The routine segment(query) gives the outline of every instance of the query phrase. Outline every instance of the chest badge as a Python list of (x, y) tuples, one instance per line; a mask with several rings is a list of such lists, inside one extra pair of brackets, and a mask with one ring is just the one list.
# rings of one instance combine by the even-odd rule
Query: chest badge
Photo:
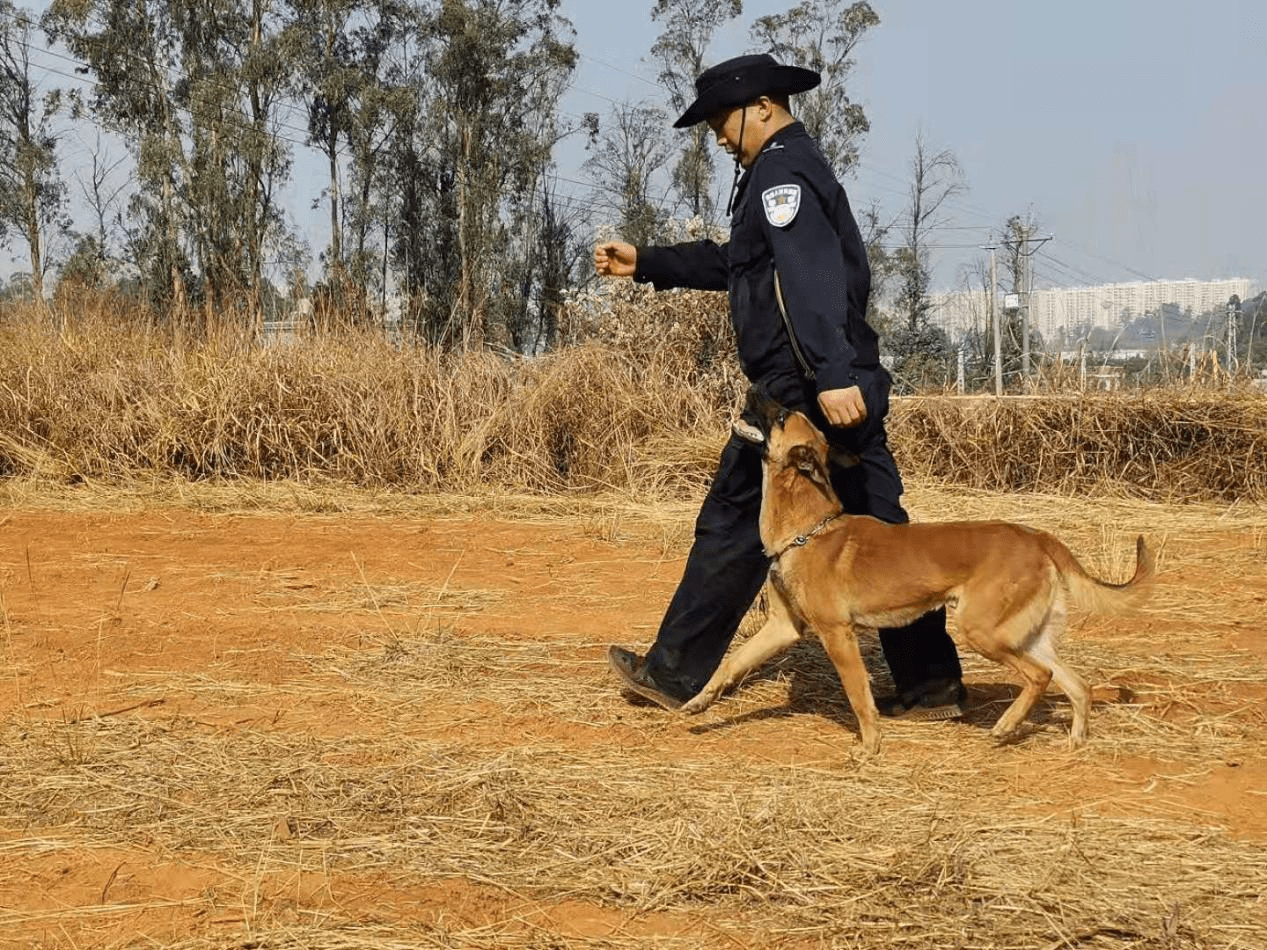
[(762, 193), (762, 202), (766, 217), (771, 224), (776, 227), (785, 227), (793, 221), (799, 209), (801, 196), (801, 189), (799, 185), (789, 184), (777, 186), (766, 190)]

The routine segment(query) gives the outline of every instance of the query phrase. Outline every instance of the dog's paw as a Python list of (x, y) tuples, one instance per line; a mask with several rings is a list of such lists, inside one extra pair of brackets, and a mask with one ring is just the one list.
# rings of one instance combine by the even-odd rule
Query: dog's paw
[(1031, 723), (1021, 723), (1014, 726), (1002, 728), (997, 723), (991, 731), (991, 736), (996, 742), (999, 747), (1016, 745), (1037, 731), (1037, 727)]
[(681, 714), (694, 715), (703, 711), (713, 704), (714, 697), (702, 692), (684, 704), (680, 709)]

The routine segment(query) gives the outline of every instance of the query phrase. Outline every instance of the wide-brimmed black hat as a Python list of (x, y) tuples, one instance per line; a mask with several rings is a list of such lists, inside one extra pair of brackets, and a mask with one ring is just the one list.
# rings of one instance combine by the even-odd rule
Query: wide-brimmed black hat
[(685, 128), (706, 120), (723, 110), (745, 105), (763, 95), (769, 96), (788, 95), (806, 91), (819, 85), (821, 78), (818, 72), (800, 67), (781, 65), (768, 54), (755, 54), (736, 57), (709, 68), (695, 80), (697, 98), (674, 124), (674, 128)]

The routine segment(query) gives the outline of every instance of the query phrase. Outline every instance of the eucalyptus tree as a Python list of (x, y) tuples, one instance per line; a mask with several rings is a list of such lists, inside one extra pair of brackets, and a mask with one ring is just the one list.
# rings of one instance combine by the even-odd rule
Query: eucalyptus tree
[(133, 254), (146, 277), (152, 302), (183, 314), (191, 287), (200, 292), (208, 311), (219, 303), (245, 299), (257, 312), (264, 278), (265, 247), (281, 228), (276, 191), (289, 175), (290, 155), (281, 112), (290, 75), (278, 44), (281, 23), (268, 0), (53, 0), (42, 22), (50, 38), (61, 41), (97, 80), (89, 106), (106, 128), (120, 135), (135, 156), (138, 184), (131, 206)]
[(853, 52), (868, 32), (879, 24), (880, 18), (866, 0), (806, 0), (783, 13), (761, 17), (751, 26), (750, 35), (755, 45), (785, 63), (812, 69), (823, 75), (819, 87), (797, 95), (794, 112), (818, 142), (825, 156), (840, 177), (847, 174), (858, 161), (861, 141), (870, 128), (864, 109), (848, 95), (847, 84), (855, 63)]
[[(244, 240), (243, 266), (251, 286), (253, 311), (259, 314), (265, 285), (266, 247), (287, 242), (277, 190), (290, 179), (292, 155), (283, 117), (288, 99), (291, 79), (289, 64), (282, 51), (283, 23), (275, 16), (269, 0), (251, 0), (239, 43), (227, 50), (225, 75), (238, 89), (244, 128), (238, 139), (238, 153), (235, 163), (240, 182), (235, 195), (240, 211), (237, 217)], [(227, 108), (225, 129), (230, 130), (236, 120), (235, 111)]]
[(223, 0), (172, 4), (182, 41), (180, 99), (189, 118), (190, 160), (193, 176), (187, 190), (189, 232), (194, 239), (209, 306), (245, 292), (252, 311), (258, 315), (263, 292), (265, 244), (281, 227), (276, 191), (290, 172), (289, 142), (282, 138), (281, 115), (290, 79), (284, 57), (279, 55), (282, 23), (267, 0)]
[(53, 0), (42, 22), (49, 37), (63, 43), (75, 57), (86, 64), (96, 80), (90, 106), (103, 125), (122, 136), (135, 158), (139, 187), (130, 204), (132, 253), (147, 285), (151, 302), (184, 311), (191, 272), (189, 255), (181, 236), (186, 213), (179, 196), (193, 178), (182, 140), (184, 125), (177, 101), (177, 75), (172, 68), (180, 56), (179, 36), (166, 3)]
[(578, 268), (589, 264), (591, 257), (590, 231), (584, 226), (593, 221), (585, 205), (558, 194), (557, 181), (545, 180), (542, 184), (541, 208), (537, 223), (536, 252), (528, 256), (529, 270), (524, 276), (522, 300), (526, 303), (531, 299), (536, 311), (532, 313), (525, 312), (523, 320), (511, 329), (516, 350), (533, 354), (556, 346), (559, 340), (560, 325), (567, 292), (576, 286)]
[[(652, 19), (663, 24), (664, 29), (651, 48), (652, 59), (659, 67), (658, 79), (669, 92), (670, 104), (676, 115), (681, 114), (695, 98), (694, 79), (708, 67), (706, 58), (711, 40), (719, 28), (742, 13), (742, 0), (657, 0), (651, 12)], [(708, 126), (700, 122), (686, 131), (686, 138), (673, 169), (674, 184), (679, 198), (689, 213), (711, 225), (715, 217), (713, 148)]]
[(907, 203), (900, 227), (903, 242), (898, 251), (901, 263), (898, 309), (904, 324), (912, 330), (926, 321), (930, 306), (928, 296), (931, 279), (931, 239), (935, 230), (947, 223), (946, 203), (966, 190), (962, 169), (954, 153), (948, 149), (935, 149), (926, 142), (921, 134), (916, 137), (915, 150), (909, 165), (910, 179), (907, 192)]
[[(117, 237), (123, 226), (121, 210), (128, 194), (133, 188), (130, 163), (126, 155), (113, 155), (98, 132), (94, 144), (88, 152), (88, 162), (81, 161), (73, 176), (79, 187), (81, 204), (92, 217), (91, 230), (79, 233), (75, 255), (78, 259), (78, 273), (92, 278), (91, 284), (104, 284), (108, 279), (108, 271), (119, 262), (116, 250)], [(71, 111), (72, 118), (81, 119), (80, 108), (76, 102)], [(65, 266), (61, 278), (66, 279)]]
[[(292, 0), (286, 45), (293, 62), (298, 93), (305, 109), (309, 142), (319, 150), (326, 163), (328, 180), (324, 196), (328, 203), (330, 239), (325, 261), (332, 272), (344, 272), (354, 282), (365, 284), (371, 279), (370, 233), (386, 223), (387, 210), (376, 198), (382, 186), (381, 161), (397, 122), (414, 107), (414, 96), (408, 85), (411, 8), (395, 0)], [(345, 244), (352, 241), (350, 257)]]
[(44, 299), (43, 279), (48, 266), (46, 250), (49, 233), (70, 227), (65, 212), (67, 193), (56, 162), (57, 135), (53, 123), (61, 97), (56, 89), (43, 94), (33, 74), (29, 55), (35, 27), (29, 12), (18, 9), (8, 0), (0, 0), (0, 245), (6, 245), (16, 234), (28, 245), (32, 293), (36, 300)]
[[(391, 190), (391, 179), (384, 162), (392, 140), (394, 126), (410, 117), (417, 101), (416, 93), (409, 85), (409, 50), (407, 45), (396, 42), (392, 35), (400, 24), (396, 18), (380, 17), (371, 31), (375, 37), (362, 40), (371, 56), (365, 75), (377, 77), (362, 87), (348, 124), (349, 187), (346, 191), (343, 212), (344, 231), (350, 243), (347, 253), (350, 277), (363, 284), (372, 284), (373, 256), (379, 253), (383, 269), (379, 280), (385, 294), (387, 277), (385, 270), (395, 203)], [(371, 247), (372, 239), (381, 227), (382, 247)]]
[(411, 319), (424, 337), (446, 346), (490, 344), (513, 347), (517, 322), (523, 320), (523, 282), (526, 264), (540, 251), (543, 184), (550, 170), (552, 149), (562, 133), (556, 105), (576, 62), (571, 25), (557, 14), (558, 0), (440, 0), (419, 10), (416, 31), (418, 48), (414, 76), (415, 109), (397, 123), (391, 155), (402, 226), (394, 245), (394, 256), (411, 296)]
[(890, 233), (895, 224), (884, 219), (878, 200), (874, 199), (854, 210), (866, 251), (871, 277), (871, 286), (867, 307), (867, 321), (884, 339), (891, 325), (891, 314), (884, 308), (889, 296), (889, 288), (897, 272), (897, 261), (895, 255), (889, 248)]
[(661, 187), (661, 178), (673, 154), (673, 146), (668, 137), (668, 117), (662, 108), (645, 104), (620, 103), (612, 110), (605, 123), (596, 114), (590, 117), (588, 149), (589, 155), (582, 167), (594, 186), (592, 201), (606, 219), (599, 224), (612, 226), (621, 238), (637, 245), (653, 244), (664, 239), (667, 222), (667, 184)]

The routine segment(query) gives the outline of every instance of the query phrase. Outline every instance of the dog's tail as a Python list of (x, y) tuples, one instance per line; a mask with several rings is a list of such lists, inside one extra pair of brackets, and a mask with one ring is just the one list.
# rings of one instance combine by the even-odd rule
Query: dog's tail
[(1099, 613), (1121, 613), (1139, 606), (1149, 595), (1155, 573), (1155, 556), (1141, 534), (1136, 542), (1136, 567), (1133, 575), (1128, 581), (1118, 584), (1107, 583), (1090, 575), (1063, 543), (1049, 535), (1043, 547), (1059, 572), (1074, 602), (1084, 609)]

